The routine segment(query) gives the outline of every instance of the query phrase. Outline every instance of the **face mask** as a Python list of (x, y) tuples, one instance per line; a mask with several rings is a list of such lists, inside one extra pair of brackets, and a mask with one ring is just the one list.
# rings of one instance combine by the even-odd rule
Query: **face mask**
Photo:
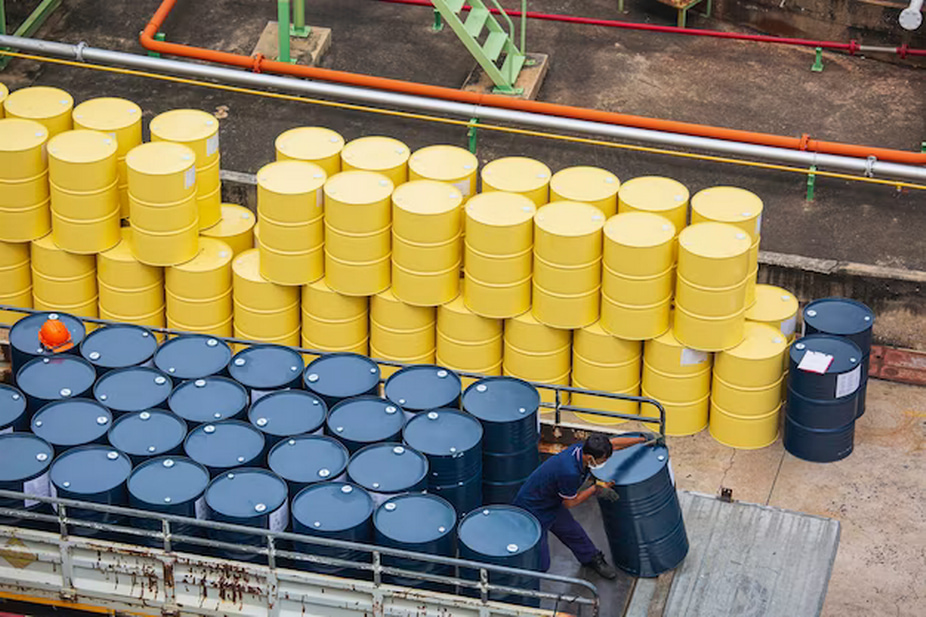
[(602, 468), (607, 464), (607, 460), (605, 460), (605, 461), (598, 464), (590, 464), (589, 467), (592, 470), (598, 470)]

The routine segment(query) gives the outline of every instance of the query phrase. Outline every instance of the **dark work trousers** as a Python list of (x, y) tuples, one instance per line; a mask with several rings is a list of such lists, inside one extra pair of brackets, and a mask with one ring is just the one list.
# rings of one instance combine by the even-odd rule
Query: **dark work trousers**
[(548, 532), (552, 533), (566, 546), (570, 549), (581, 564), (586, 564), (592, 561), (599, 551), (580, 524), (574, 518), (565, 506), (561, 506), (551, 524), (544, 525), (541, 543), (541, 570), (545, 572), (549, 570), (551, 562), (549, 545)]

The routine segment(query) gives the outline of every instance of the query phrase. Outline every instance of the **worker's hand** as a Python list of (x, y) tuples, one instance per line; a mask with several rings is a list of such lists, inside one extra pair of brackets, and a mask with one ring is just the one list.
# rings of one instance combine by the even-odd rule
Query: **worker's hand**
[(610, 439), (613, 450), (621, 450), (631, 446), (649, 441), (652, 437), (647, 436), (645, 437), (615, 437)]
[(602, 481), (596, 481), (596, 493), (600, 499), (610, 502), (616, 502), (619, 498), (617, 492), (613, 489), (614, 483)]

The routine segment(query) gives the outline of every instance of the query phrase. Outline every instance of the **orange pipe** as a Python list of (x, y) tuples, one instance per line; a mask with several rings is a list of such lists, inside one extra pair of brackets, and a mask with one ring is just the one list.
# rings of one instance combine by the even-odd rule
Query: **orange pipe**
[(806, 134), (799, 138), (638, 116), (522, 99), (492, 94), (482, 94), (443, 87), (322, 68), (296, 65), (266, 59), (260, 55), (253, 57), (156, 40), (154, 38), (178, 0), (164, 0), (139, 37), (142, 47), (155, 52), (244, 68), (256, 72), (265, 72), (299, 77), (471, 104), (645, 129), (759, 145), (860, 158), (875, 157), (880, 161), (926, 166), (926, 153), (915, 152), (810, 139)]

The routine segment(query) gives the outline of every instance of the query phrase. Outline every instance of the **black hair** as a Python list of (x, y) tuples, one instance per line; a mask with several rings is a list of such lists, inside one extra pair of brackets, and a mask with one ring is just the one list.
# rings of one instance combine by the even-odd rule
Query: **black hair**
[(586, 440), (583, 447), (584, 454), (592, 456), (595, 460), (600, 461), (609, 458), (613, 451), (611, 442), (607, 437), (599, 433), (592, 433)]

